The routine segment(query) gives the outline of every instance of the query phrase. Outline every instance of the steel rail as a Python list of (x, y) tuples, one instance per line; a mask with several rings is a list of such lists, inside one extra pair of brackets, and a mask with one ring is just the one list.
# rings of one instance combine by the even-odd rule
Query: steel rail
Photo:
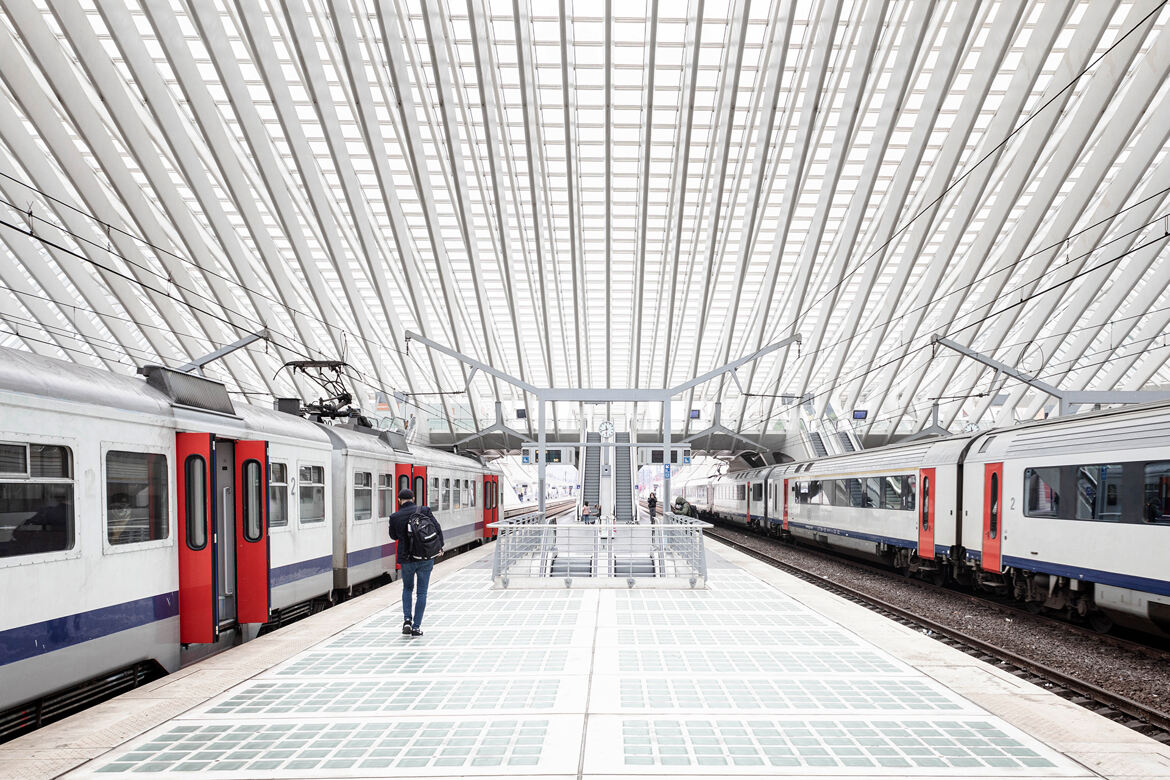
[(911, 627), (929, 629), (935, 639), (995, 665), (1030, 682), (1039, 683), (1063, 698), (1163, 743), (1170, 744), (1170, 715), (1005, 649), (856, 589), (834, 582), (740, 542), (713, 529), (707, 529), (707, 535), (737, 550), (803, 580)]

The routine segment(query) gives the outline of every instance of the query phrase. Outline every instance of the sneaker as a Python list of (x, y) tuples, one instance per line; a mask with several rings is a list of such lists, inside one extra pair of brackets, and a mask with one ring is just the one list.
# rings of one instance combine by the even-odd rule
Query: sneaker
[(402, 627), (402, 635), (411, 635), (413, 629), (412, 624), (410, 620), (405, 620)]
[(421, 628), (412, 628), (411, 636), (418, 637), (423, 636), (423, 632)]

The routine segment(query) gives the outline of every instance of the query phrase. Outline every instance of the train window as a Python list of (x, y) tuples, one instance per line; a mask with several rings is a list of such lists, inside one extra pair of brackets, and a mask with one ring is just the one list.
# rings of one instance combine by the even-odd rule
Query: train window
[(380, 512), (380, 516), (384, 519), (389, 517), (394, 511), (394, 502), (393, 475), (389, 474), (380, 474), (378, 484), (378, 499)]
[(451, 496), (452, 501), (450, 509), (457, 510), (462, 508), (462, 494), (461, 487), (462, 481), (456, 478), (453, 482)]
[(203, 457), (198, 455), (190, 455), (185, 459), (184, 468), (185, 493), (184, 498), (186, 525), (185, 529), (187, 545), (192, 550), (204, 549), (207, 541), (206, 506), (207, 491), (206, 480), (206, 463)]
[(260, 541), (263, 537), (264, 530), (263, 521), (263, 507), (262, 503), (264, 492), (261, 463), (257, 460), (251, 459), (245, 462), (243, 468), (243, 498), (242, 502), (243, 516), (242, 521), (245, 541), (254, 542)]
[(110, 545), (121, 545), (166, 538), (169, 531), (168, 473), (166, 456), (161, 454), (117, 451), (109, 451), (106, 455), (106, 517), (107, 539)]
[(421, 475), (414, 475), (414, 485), (413, 490), (415, 494), (415, 500), (417, 505), (425, 505), (427, 501), (426, 488), (426, 479)]
[(1170, 524), (1170, 462), (1153, 462), (1145, 464), (1144, 475), (1144, 482), (1143, 521), (1147, 523), (1162, 524)]
[(288, 464), (277, 462), (269, 462), (270, 475), (268, 491), (269, 495), (269, 528), (288, 526)]
[(914, 511), (916, 507), (916, 487), (917, 477), (914, 475), (908, 475), (903, 477), (903, 487), (902, 498), (903, 502), (902, 509), (910, 511)]
[(428, 506), (433, 511), (439, 511), (439, 498), (440, 496), (439, 477), (432, 477), (430, 481), (430, 488)]
[(300, 466), (299, 471), (299, 496), (300, 524), (324, 523), (325, 518), (325, 483), (324, 466)]
[(808, 483), (808, 503), (818, 505), (822, 505), (826, 504), (826, 498), (824, 488), (827, 482), (820, 480), (813, 480)]
[(752, 501), (757, 502), (763, 500), (763, 483), (754, 483), (752, 486)]
[(1112, 522), (1120, 522), (1122, 518), (1120, 494), (1122, 477), (1122, 466), (1118, 464), (1077, 466), (1075, 493), (1076, 499), (1076, 520), (1094, 520)]
[(990, 477), (989, 525), (988, 530), (990, 538), (995, 539), (998, 533), (1000, 493), (999, 474), (993, 472)]
[(440, 509), (444, 511), (451, 509), (450, 484), (450, 478), (442, 478), (442, 487)]
[(11, 476), (24, 477), (29, 476), (29, 460), (28, 445), (22, 444), (0, 444), (0, 476), (7, 477)]
[(931, 481), (929, 476), (924, 476), (922, 480), (921, 526), (922, 530), (929, 530), (930, 526), (929, 501), (931, 485)]
[(469, 493), (470, 495), (470, 505), (473, 509), (477, 505), (478, 479), (469, 483), (470, 487)]
[(400, 474), (398, 478), (398, 492), (412, 488), (411, 487), (411, 480), (409, 474)]
[(373, 487), (372, 474), (368, 472), (354, 472), (353, 505), (354, 521), (370, 520), (373, 516)]
[(736, 486), (736, 500), (741, 501), (746, 501), (746, 484), (742, 483), (737, 485)]
[(844, 480), (846, 491), (849, 497), (849, 506), (854, 507), (865, 507), (865, 481), (861, 479), (851, 478)]
[(899, 476), (886, 476), (879, 478), (880, 484), (880, 508), (888, 510), (902, 510), (907, 508), (905, 499), (906, 491), (906, 477)]
[(867, 508), (879, 508), (881, 505), (882, 478), (872, 477), (864, 479), (863, 506)]
[(70, 448), (54, 445), (0, 444), (0, 558), (67, 550), (74, 546), (74, 499), (72, 475), (72, 456)]
[(1024, 515), (1031, 517), (1058, 517), (1060, 513), (1060, 499), (1059, 495), (1060, 473), (1059, 467), (1045, 467), (1043, 468), (1026, 468), (1024, 475)]

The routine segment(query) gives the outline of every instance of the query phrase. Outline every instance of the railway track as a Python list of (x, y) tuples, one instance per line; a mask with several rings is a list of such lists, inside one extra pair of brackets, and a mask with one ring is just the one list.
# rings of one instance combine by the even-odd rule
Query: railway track
[[(742, 542), (716, 528), (707, 530), (706, 534), (737, 550), (835, 594), (866, 607), (902, 624), (920, 630), (925, 629), (937, 640), (1040, 686), (1068, 700), (1163, 743), (1170, 744), (1170, 714), (1117, 694), (1019, 654), (997, 646), (954, 627), (917, 614), (880, 598), (808, 571)], [(1157, 652), (1150, 648), (1114, 638), (1097, 635), (1100, 640), (1134, 646), (1146, 654)], [(1053, 621), (1062, 630), (1069, 630), (1069, 624)], [(951, 596), (964, 596), (953, 591), (939, 588)]]

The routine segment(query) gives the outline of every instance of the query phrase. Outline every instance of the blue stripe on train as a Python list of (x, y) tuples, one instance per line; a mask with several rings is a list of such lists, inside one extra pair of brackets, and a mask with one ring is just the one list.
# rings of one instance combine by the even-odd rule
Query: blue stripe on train
[[(1074, 566), (1052, 562), (1020, 558), (1012, 556), (1002, 556), (1001, 561), (1002, 565), (1028, 571), (1050, 574), (1077, 580), (1087, 581), (1159, 595), (1170, 596), (1170, 581)], [(966, 550), (966, 557), (976, 562), (981, 562), (982, 556), (981, 551)]]
[(854, 531), (848, 531), (841, 529), (796, 522), (789, 519), (790, 528), (794, 526), (817, 532), (852, 538), (856, 538), (874, 542), (880, 542), (895, 546), (917, 549), (918, 545), (917, 540), (909, 540), (881, 535)]
[(0, 666), (58, 650), (123, 631), (178, 616), (178, 592), (170, 592), (23, 626), (0, 632)]
[(269, 574), (269, 581), (270, 587), (278, 587), (302, 579), (332, 572), (332, 555), (299, 561), (272, 569)]
[(347, 553), (347, 566), (353, 567), (372, 562), (387, 557), (395, 556), (396, 552), (396, 542), (391, 541), (387, 543)]

